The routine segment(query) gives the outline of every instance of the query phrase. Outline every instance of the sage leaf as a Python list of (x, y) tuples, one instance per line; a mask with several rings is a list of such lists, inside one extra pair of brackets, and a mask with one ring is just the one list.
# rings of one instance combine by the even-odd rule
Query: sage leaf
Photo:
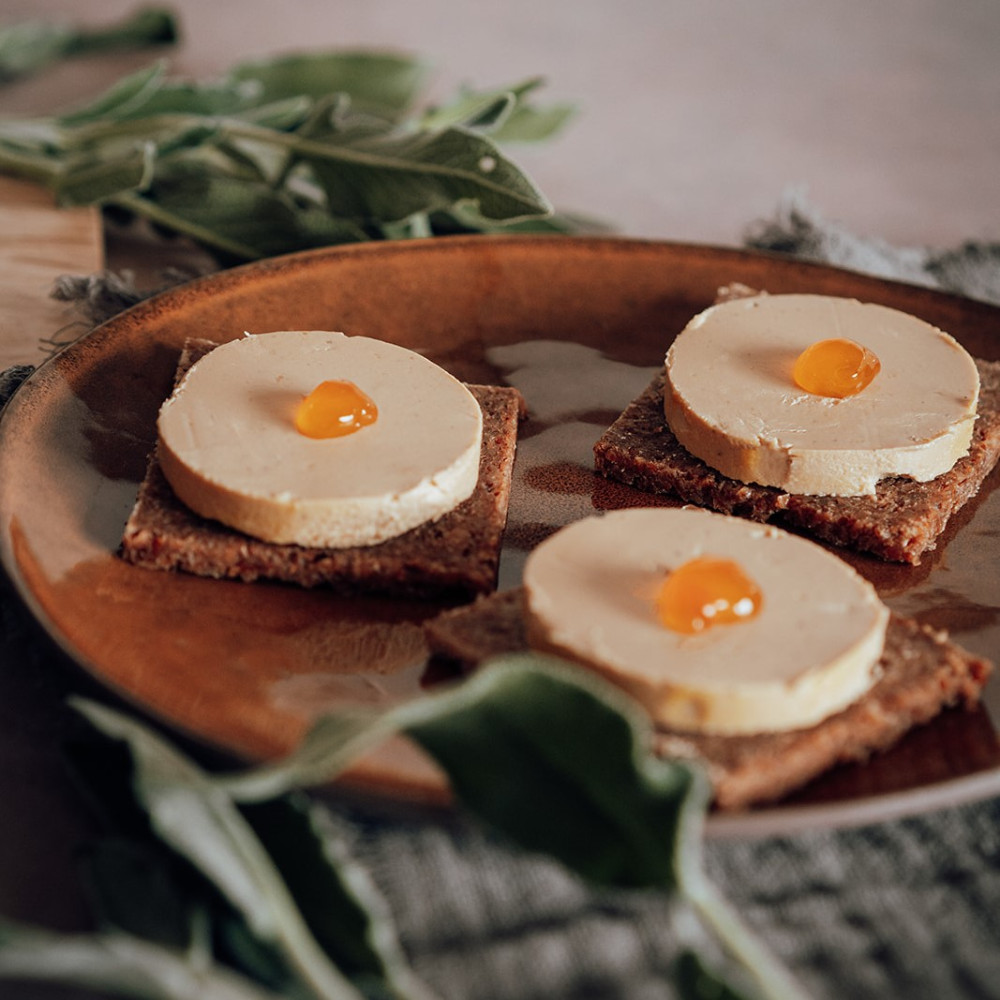
[(657, 758), (650, 752), (651, 732), (647, 717), (633, 704), (576, 676), (580, 671), (540, 669), (541, 659), (532, 655), (506, 658), (494, 665), (478, 699), (452, 711), (408, 726), (406, 731), (443, 766), (458, 797), (466, 807), (528, 849), (547, 852), (594, 882), (624, 887), (651, 886), (674, 889), (682, 882), (677, 865), (686, 855), (689, 820), (703, 809), (707, 794), (699, 774), (687, 765)]
[[(283, 758), (235, 774), (214, 776), (213, 780), (237, 801), (245, 804), (267, 800), (299, 788), (314, 787), (337, 777), (358, 757), (401, 731), (406, 718), (413, 709), (405, 706), (382, 712), (364, 708), (350, 708), (322, 715), (314, 722), (296, 748)], [(447, 703), (458, 694), (427, 694), (419, 703), (431, 712), (447, 710)]]
[(157, 838), (133, 791), (133, 761), (125, 743), (101, 738), (74, 741), (66, 756), (72, 778), (105, 829), (112, 832), (81, 850), (81, 872), (97, 919), (103, 928), (179, 949), (208, 951), (201, 944), (209, 908), (218, 910), (223, 898), (192, 866)]
[(230, 85), (247, 87), (259, 103), (302, 95), (317, 99), (333, 94), (349, 94), (355, 108), (395, 121), (415, 102), (428, 74), (428, 67), (423, 61), (407, 55), (356, 50), (336, 52), (301, 53), (268, 60), (243, 62), (232, 68), (227, 77)]
[(707, 966), (696, 952), (686, 949), (679, 955), (674, 967), (676, 987), (681, 1000), (754, 1000), (753, 995), (745, 993), (722, 978)]
[(63, 130), (56, 122), (49, 120), (30, 120), (2, 119), (3, 144), (15, 149), (42, 154), (56, 154), (63, 148)]
[(13, 24), (0, 29), (0, 82), (12, 80), (38, 71), (61, 58), (105, 51), (120, 51), (176, 42), (177, 27), (173, 13), (164, 8), (149, 7), (141, 9), (118, 22), (98, 29), (89, 29), (69, 23), (34, 19)]
[(64, 24), (56, 24), (38, 20), (30, 20), (6, 26), (0, 32), (0, 82), (7, 82), (37, 71), (66, 54), (72, 35), (72, 28)]
[(59, 124), (70, 125), (105, 119), (116, 120), (138, 113), (162, 87), (166, 79), (167, 65), (166, 60), (158, 60), (148, 66), (125, 76), (92, 101), (58, 117)]
[(9, 144), (0, 149), (0, 171), (28, 180), (36, 182), (51, 188), (57, 183), (62, 167), (58, 159), (46, 153), (28, 151), (16, 144)]
[(286, 98), (272, 101), (245, 109), (236, 116), (240, 119), (263, 127), (280, 131), (291, 131), (297, 128), (311, 116), (317, 103), (303, 96), (293, 96)]
[(421, 125), (424, 129), (435, 130), (456, 126), (488, 132), (498, 127), (510, 114), (516, 103), (516, 98), (512, 90), (505, 90), (482, 93), (470, 91), (464, 93), (454, 102), (446, 106), (430, 110), (421, 117)]
[(535, 654), (517, 654), (496, 659), (456, 686), (400, 705), (376, 716), (353, 715), (347, 724), (332, 716), (319, 720), (297, 750), (283, 760), (222, 781), (237, 799), (246, 800), (333, 778), (361, 751), (400, 731), (414, 738), (442, 765), (455, 792), (466, 807), (525, 848), (548, 852), (588, 878), (610, 885), (676, 887), (681, 879), (678, 868), (691, 853), (690, 834), (701, 832), (696, 819), (704, 809), (707, 791), (700, 773), (686, 764), (659, 759), (650, 752), (651, 732), (648, 717), (621, 691), (580, 669)]
[[(197, 869), (228, 902), (237, 917), (211, 912), (217, 935), (227, 943), (227, 956), (287, 995), (297, 993), (296, 979), (323, 998), (357, 1000), (362, 996), (426, 997), (426, 991), (407, 968), (384, 902), (353, 860), (339, 835), (302, 796), (284, 796), (239, 809), (221, 785), (149, 729), (110, 710), (87, 702), (78, 702), (78, 709), (105, 735), (128, 744), (134, 770), (132, 788), (158, 838)], [(211, 910), (211, 902), (188, 890), (184, 896)], [(119, 912), (125, 911), (130, 929), (137, 930), (137, 920), (119, 900)]]
[(554, 212), (544, 216), (535, 216), (509, 221), (499, 221), (486, 219), (479, 213), (475, 204), (467, 202), (458, 202), (446, 210), (442, 210), (432, 214), (431, 223), (434, 233), (440, 234), (467, 233), (547, 233), (569, 235), (577, 235), (583, 233), (606, 234), (611, 230), (599, 220), (574, 213)]
[(32, 980), (101, 990), (120, 996), (153, 1000), (282, 1000), (281, 996), (221, 966), (193, 964), (186, 953), (119, 933), (70, 935), (53, 933), (0, 921), (0, 979)]
[(367, 717), (362, 713), (322, 718), (290, 756), (238, 775), (216, 778), (237, 800), (248, 801), (337, 777), (354, 756), (398, 732), (411, 736), (440, 763), (462, 805), (524, 848), (548, 853), (588, 879), (604, 885), (661, 889), (690, 904), (744, 971), (761, 997), (771, 1000), (805, 1000), (801, 987), (746, 927), (708, 881), (700, 856), (709, 786), (696, 766), (655, 757), (651, 752), (651, 724), (647, 715), (623, 692), (589, 672), (535, 653), (496, 657), (459, 684)]
[(543, 84), (542, 77), (533, 77), (511, 87), (486, 91), (463, 89), (455, 100), (448, 104), (428, 111), (421, 118), (422, 128), (435, 129), (453, 125), (484, 131), (497, 143), (510, 141), (535, 142), (549, 138), (560, 130), (576, 112), (569, 103), (540, 108), (528, 104), (527, 97)]
[(97, 704), (80, 701), (76, 707), (100, 732), (126, 742), (134, 760), (134, 791), (159, 837), (201, 871), (236, 909), (256, 936), (280, 949), (290, 968), (323, 1000), (362, 1000), (362, 995), (325, 954), (309, 930), (277, 868), (232, 800), (208, 779), (207, 775), (168, 743), (139, 723)]
[(83, 874), (101, 927), (184, 951), (195, 964), (221, 963), (289, 1000), (314, 1000), (314, 994), (295, 977), (278, 949), (256, 937), (236, 910), (204, 879), (163, 843), (154, 839), (137, 841), (120, 838), (108, 838), (88, 848), (83, 855)]
[(77, 27), (71, 31), (70, 38), (65, 50), (68, 55), (124, 50), (155, 45), (170, 45), (177, 41), (179, 33), (175, 15), (168, 7), (144, 6), (117, 22), (98, 28)]
[(323, 810), (311, 804), (305, 795), (292, 793), (263, 802), (243, 806), (243, 812), (283, 876), (316, 940), (367, 996), (385, 992), (410, 998), (429, 997), (426, 988), (412, 975), (397, 938), (387, 905), (363, 868), (352, 858), (345, 842)]
[(348, 51), (307, 53), (239, 64), (219, 79), (203, 83), (172, 81), (162, 59), (123, 78), (102, 94), (63, 115), (32, 120), (0, 118), (0, 171), (40, 182), (55, 190), (59, 204), (96, 204), (150, 221), (156, 230), (186, 235), (210, 251), (225, 265), (312, 247), (366, 240), (432, 236), (455, 230), (448, 216), (462, 213), (462, 232), (575, 231), (571, 215), (546, 224), (553, 207), (533, 182), (498, 146), (498, 138), (537, 139), (551, 133), (567, 116), (565, 109), (536, 109), (526, 103), (541, 82), (538, 78), (480, 93), (466, 91), (455, 101), (423, 115), (415, 106), (427, 66), (409, 55)]
[(267, 183), (206, 174), (179, 184), (174, 176), (154, 184), (148, 193), (122, 194), (110, 200), (112, 204), (131, 210), (172, 231), (187, 235), (234, 261), (254, 259), (316, 246), (359, 241), (366, 238), (365, 232), (349, 221), (333, 217), (317, 207), (298, 205), (286, 194), (274, 191)]
[(141, 190), (149, 186), (153, 173), (154, 147), (148, 143), (133, 148), (120, 158), (95, 162), (74, 162), (61, 171), (54, 185), (56, 197), (60, 205), (67, 206), (74, 205), (99, 204), (110, 200), (124, 190)]
[(552, 209), (545, 196), (487, 139), (462, 129), (449, 128), (439, 132), (396, 133), (361, 139), (347, 143), (332, 142), (320, 148), (305, 140), (296, 148), (300, 158), (308, 163), (326, 194), (332, 212), (354, 219), (379, 218), (391, 221), (447, 206), (459, 200), (473, 200), (484, 217), (511, 220), (525, 216), (546, 214)]
[(575, 107), (570, 104), (555, 105), (541, 108), (518, 103), (512, 111), (490, 135), (496, 143), (527, 142), (533, 143), (548, 139), (562, 130), (567, 123), (576, 113)]
[(258, 104), (254, 88), (234, 86), (230, 81), (214, 81), (203, 83), (178, 82), (164, 79), (160, 81), (158, 86), (147, 93), (142, 104), (119, 109), (115, 116), (119, 121), (132, 118), (179, 114), (210, 116), (237, 115), (249, 112)]
[(179, 879), (176, 865), (170, 864), (163, 854), (148, 844), (122, 838), (106, 838), (87, 847), (82, 860), (90, 895), (94, 901), (96, 914), (101, 924), (139, 938), (184, 950), (192, 944), (194, 919), (190, 900)]

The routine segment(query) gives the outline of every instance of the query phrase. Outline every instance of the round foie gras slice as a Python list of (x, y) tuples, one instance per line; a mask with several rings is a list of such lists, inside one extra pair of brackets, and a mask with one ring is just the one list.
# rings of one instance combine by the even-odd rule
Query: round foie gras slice
[[(417, 353), (385, 342), (326, 331), (284, 331), (246, 336), (215, 348), (192, 367), (159, 413), (158, 452), (163, 471), (179, 499), (195, 512), (267, 542), (340, 548), (380, 543), (449, 512), (471, 495), (478, 481), (483, 412), (469, 390), (450, 374)], [(296, 427), (301, 405), (322, 384), (347, 385), (354, 397), (368, 401), (366, 421), (352, 432), (328, 437), (308, 436)]]
[[(871, 585), (848, 565), (814, 543), (769, 526), (693, 508), (637, 508), (587, 518), (567, 526), (540, 544), (528, 557), (524, 574), (524, 608), (529, 646), (588, 666), (631, 693), (660, 725), (674, 730), (726, 735), (782, 731), (812, 726), (860, 698), (876, 682), (889, 614)], [(758, 591), (756, 614), (694, 632), (680, 632), (666, 625), (657, 601), (669, 576), (705, 557), (733, 563)]]
[[(668, 348), (665, 367), (664, 413), (672, 433), (689, 452), (729, 478), (805, 495), (872, 496), (880, 479), (899, 475), (926, 482), (948, 471), (969, 449), (978, 400), (979, 380), (974, 360), (949, 334), (898, 310), (854, 300), (806, 294), (760, 295), (717, 304), (695, 317)], [(811, 346), (830, 341), (852, 341), (877, 359), (877, 373), (861, 392), (841, 398), (804, 390), (793, 377), (797, 359)]]

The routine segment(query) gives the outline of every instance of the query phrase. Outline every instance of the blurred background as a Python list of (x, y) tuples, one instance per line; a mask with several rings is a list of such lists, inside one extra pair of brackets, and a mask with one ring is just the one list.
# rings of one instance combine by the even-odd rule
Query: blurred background
[[(995, 239), (1000, 233), (1000, 6), (996, 0), (837, 0), (836, 4), (793, 0), (613, 0), (454, 2), (443, 0), (211, 0), (179, 0), (171, 5), (181, 19), (183, 42), (167, 52), (173, 73), (205, 80), (240, 59), (312, 48), (388, 48), (420, 55), (431, 67), (431, 95), (448, 96), (463, 84), (486, 88), (541, 74), (548, 81), (538, 100), (573, 103), (578, 112), (559, 137), (515, 156), (560, 209), (595, 215), (626, 235), (726, 244), (738, 243), (748, 222), (772, 215), (784, 192), (797, 188), (826, 216), (857, 232), (903, 245), (950, 245), (968, 239)], [(88, 96), (153, 57), (142, 54), (80, 59), (0, 91), (0, 114), (46, 112)], [(129, 0), (1, 0), (0, 22), (32, 18), (111, 21), (135, 8)]]

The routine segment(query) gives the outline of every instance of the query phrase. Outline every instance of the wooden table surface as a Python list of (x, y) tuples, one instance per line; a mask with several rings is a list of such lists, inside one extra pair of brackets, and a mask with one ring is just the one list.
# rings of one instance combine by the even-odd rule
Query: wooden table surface
[[(580, 113), (558, 140), (515, 154), (558, 207), (603, 217), (625, 235), (726, 244), (738, 244), (748, 222), (772, 215), (784, 191), (799, 186), (821, 211), (854, 231), (904, 245), (951, 246), (967, 239), (1000, 239), (1000, 3), (991, 0), (840, 0), (834, 4), (803, 4), (794, 0), (706, 3), (695, 0), (576, 0), (572, 3), (448, 3), (443, 0), (296, 0), (281, 5), (255, 0), (179, 0), (185, 40), (170, 56), (175, 72), (204, 79), (242, 58), (313, 47), (392, 47), (423, 55), (433, 66), (432, 92), (444, 96), (463, 83), (487, 87), (542, 74), (549, 80), (542, 98), (576, 103)], [(84, 682), (71, 671), (39, 672), (19, 638), (23, 623), (2, 621), (4, 661), (0, 667), (0, 913), (57, 927), (80, 927), (85, 909), (71, 876), (73, 850), (89, 828), (62, 775), (57, 748), (69, 725), (61, 697)], [(35, 345), (66, 323), (65, 309), (46, 298), (57, 274), (97, 269), (104, 249), (94, 213), (55, 214), (42, 194), (4, 184), (0, 194), (0, 366), (38, 359)], [(94, 93), (149, 59), (147, 54), (78, 61), (0, 89), (0, 113), (43, 113)], [(81, 17), (79, 0), (3, 0), (0, 19)], [(132, 4), (112, 0), (88, 0), (85, 15), (92, 22), (122, 16)], [(105, 250), (113, 266), (130, 265), (133, 248), (111, 240)], [(42, 244), (27, 244), (28, 234), (42, 230)]]
[(46, 339), (58, 336), (60, 330), (80, 319), (71, 307), (51, 298), (54, 281), (62, 274), (89, 274), (100, 270), (104, 263), (104, 244), (100, 215), (96, 208), (57, 209), (50, 193), (29, 182), (0, 176), (0, 369), (15, 364), (39, 364), (47, 355)]

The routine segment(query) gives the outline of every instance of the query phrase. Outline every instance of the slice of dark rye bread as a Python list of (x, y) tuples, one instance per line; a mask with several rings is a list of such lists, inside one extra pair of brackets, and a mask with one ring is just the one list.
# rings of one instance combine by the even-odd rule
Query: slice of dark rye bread
[[(154, 449), (121, 541), (120, 554), (126, 561), (142, 567), (250, 582), (263, 578), (309, 587), (324, 586), (345, 594), (375, 594), (433, 599), (465, 599), (494, 589), (507, 513), (518, 424), (524, 413), (524, 401), (516, 389), (492, 386), (468, 386), (483, 410), (484, 425), (479, 478), (475, 492), (454, 510), (384, 543), (346, 548), (309, 547), (264, 542), (194, 513), (177, 499), (164, 476)], [(217, 345), (209, 341), (189, 340), (176, 369), (178, 381), (192, 364)]]
[[(715, 736), (656, 729), (653, 750), (660, 755), (700, 760), (705, 764), (718, 808), (732, 811), (781, 798), (838, 764), (861, 761), (897, 742), (909, 729), (929, 721), (945, 708), (960, 704), (975, 706), (993, 665), (949, 642), (945, 636), (910, 619), (891, 614), (877, 682), (860, 700), (813, 727), (786, 732), (741, 736)], [(515, 589), (481, 598), (470, 605), (444, 612), (424, 625), (427, 638), (434, 653), (469, 670), (490, 657), (528, 649), (522, 613), (523, 591)]]
[(825, 542), (870, 553), (889, 561), (918, 564), (923, 554), (933, 549), (952, 515), (975, 494), (1000, 457), (1000, 363), (976, 360), (981, 382), (978, 411), (970, 451), (948, 472), (924, 484), (902, 477), (883, 479), (873, 497), (833, 497), (794, 495), (775, 488), (743, 483), (726, 477), (689, 453), (676, 439), (666, 423), (663, 411), (664, 374), (658, 374), (644, 392), (633, 401), (593, 446), (597, 473), (649, 493), (672, 495), (684, 501), (725, 513), (805, 531)]

